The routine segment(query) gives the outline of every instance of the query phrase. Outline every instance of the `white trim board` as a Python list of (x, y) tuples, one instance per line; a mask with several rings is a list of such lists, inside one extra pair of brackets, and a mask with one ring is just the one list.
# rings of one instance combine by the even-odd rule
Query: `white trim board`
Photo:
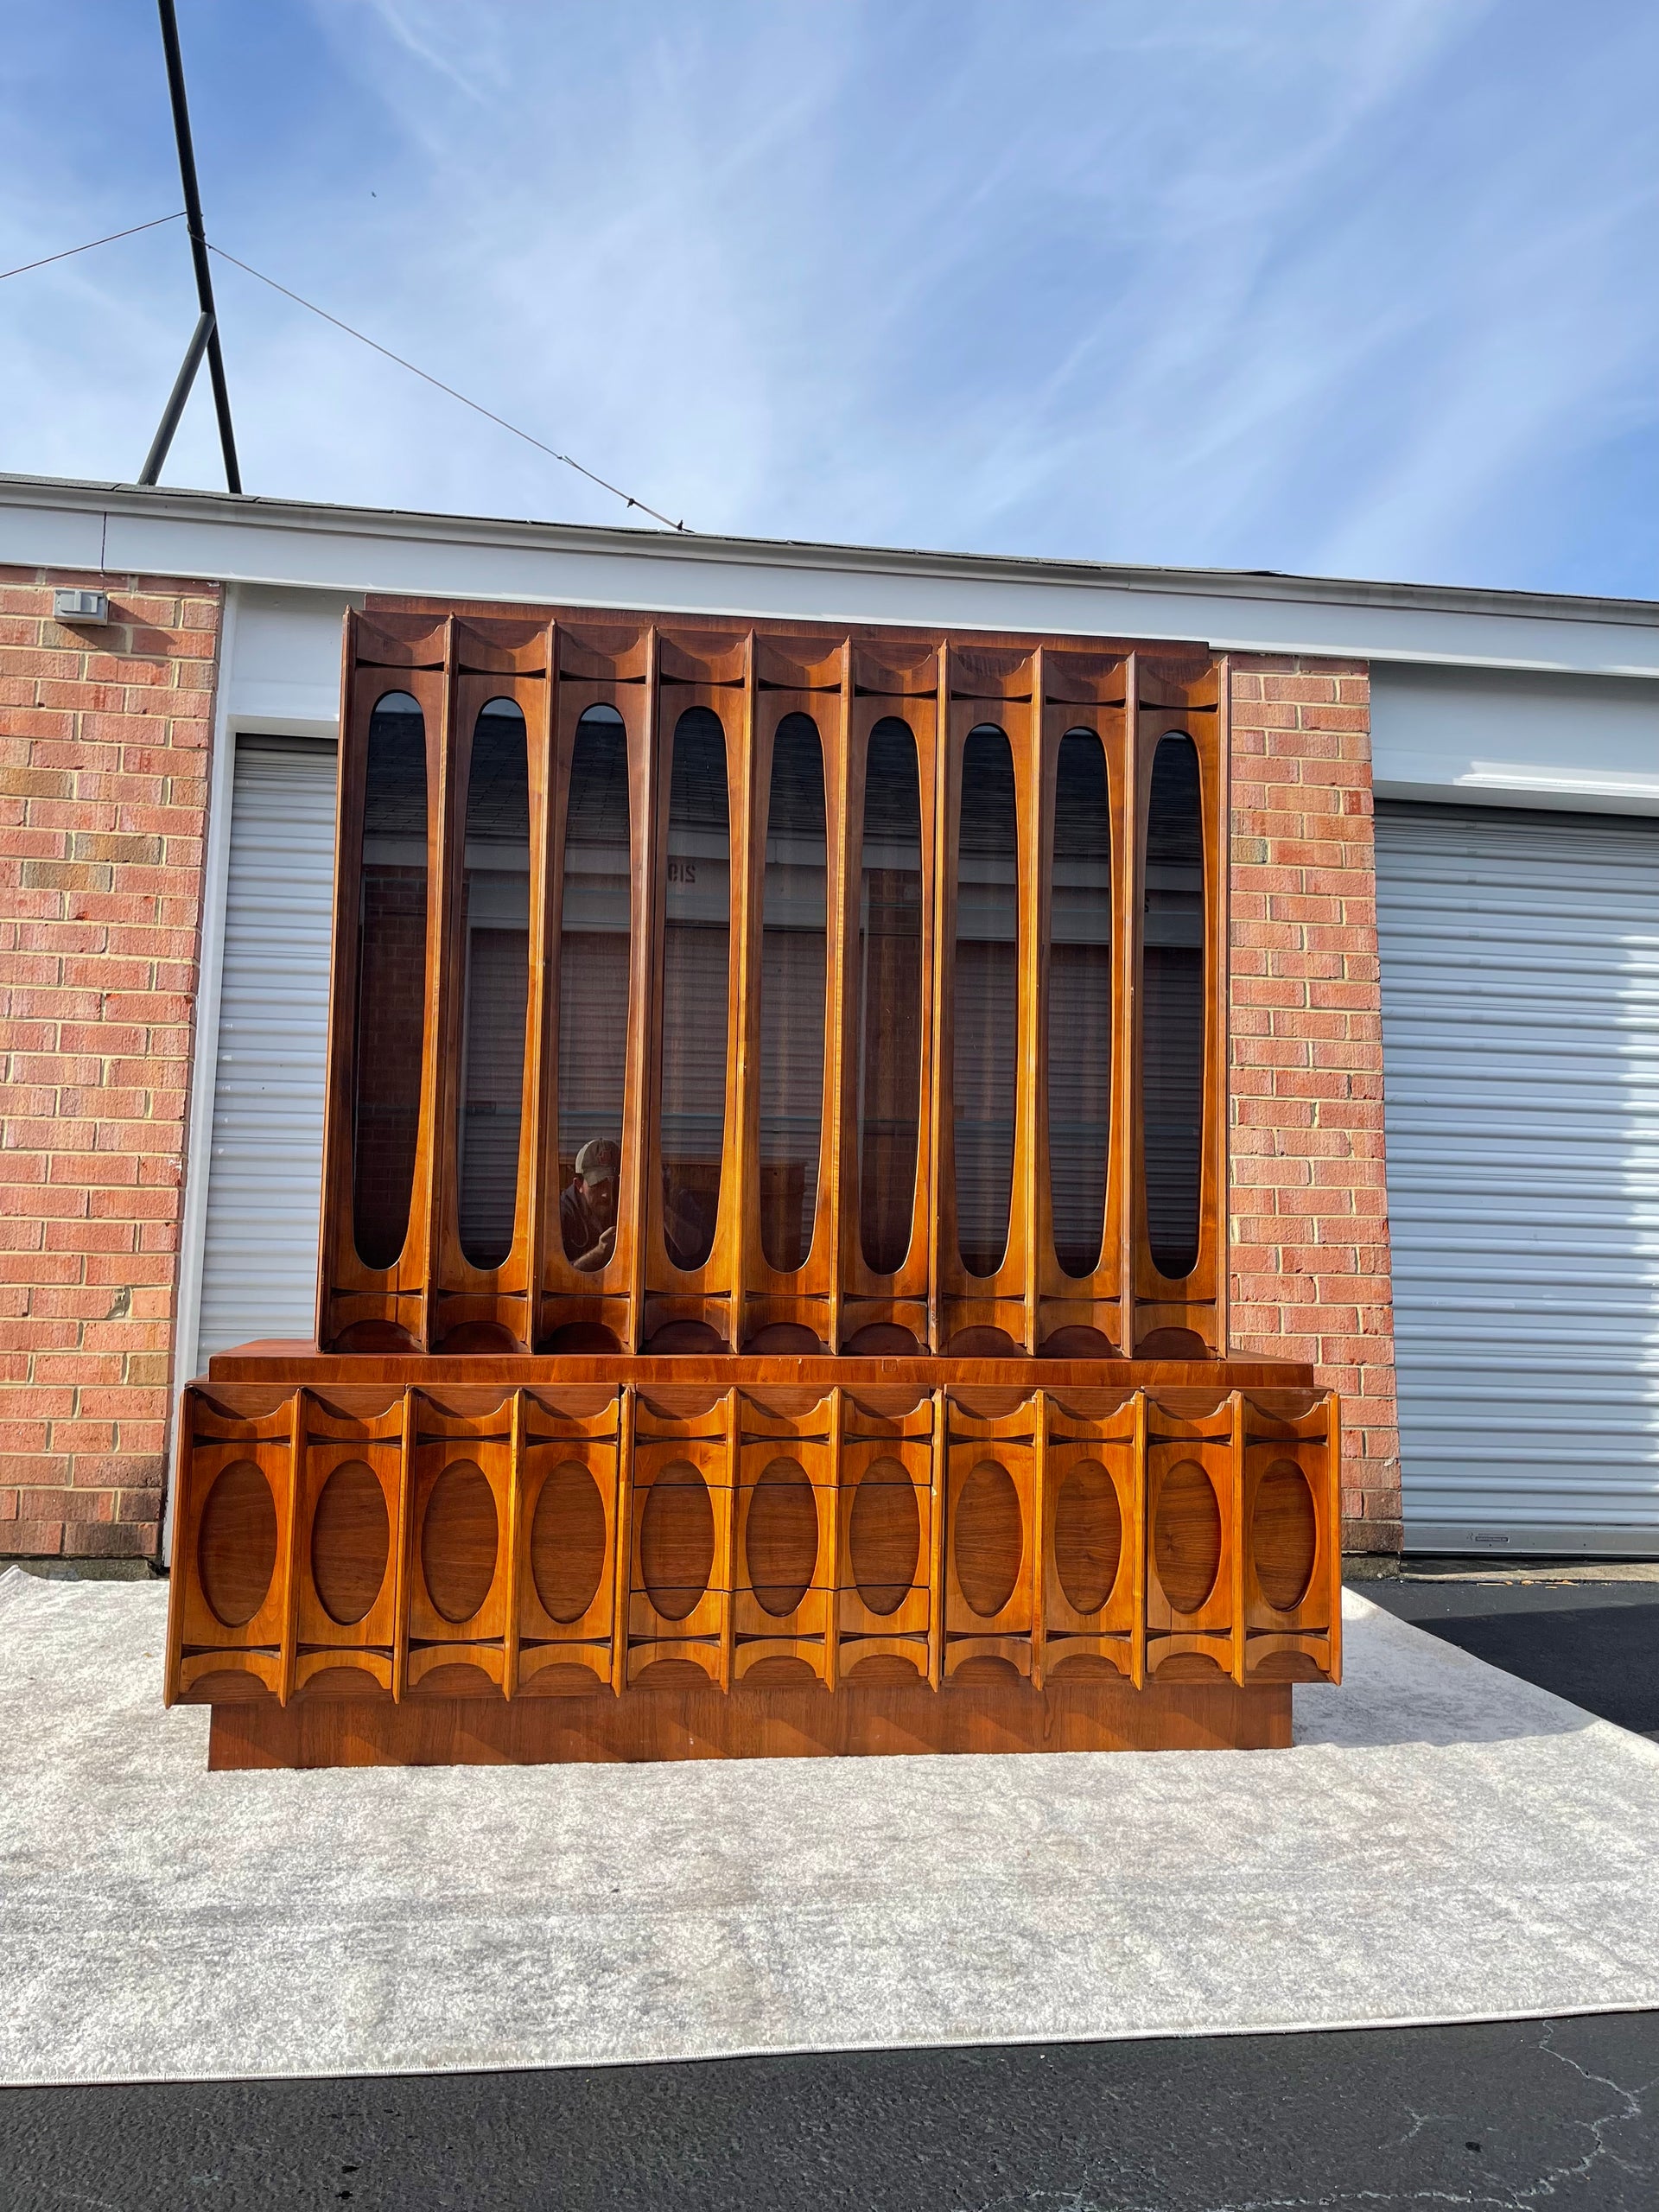
[(221, 618), (200, 912), (198, 977), (185, 1177), (175, 1284), (172, 1377), (167, 1446), (168, 1462), (162, 1535), (162, 1560), (171, 1564), (177, 1486), (172, 1477), (173, 1452), (181, 1392), (194, 1374), (199, 1329), (207, 1188), (210, 1173), (235, 754), (226, 675), (235, 658), (239, 594), (233, 584), (226, 590)]
[(1374, 779), (1378, 797), (1497, 805), (1630, 813), (1659, 813), (1659, 687), (1637, 680), (1379, 664), (1371, 671), (1371, 721)]
[(1197, 639), (1224, 648), (1659, 678), (1659, 603), (1255, 574), (835, 546), (396, 512), (11, 476), (0, 478), (0, 560), (121, 573), (168, 574), (347, 594), (368, 590), (621, 608), (652, 607), (728, 619), (751, 617)]

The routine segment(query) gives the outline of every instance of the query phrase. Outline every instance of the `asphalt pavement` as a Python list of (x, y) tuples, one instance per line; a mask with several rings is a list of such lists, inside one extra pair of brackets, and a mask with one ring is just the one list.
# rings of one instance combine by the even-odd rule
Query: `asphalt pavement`
[(1659, 2017), (1617, 2013), (1566, 2020), (1324, 2034), (747, 2060), (535, 2073), (326, 2082), (22, 2090), (0, 2093), (0, 2204), (11, 2212), (352, 2206), (359, 2212), (508, 2207), (529, 2212), (1231, 2212), (1443, 2204), (1649, 2212), (1659, 2197)]
[(1426, 1573), (1421, 1576), (1363, 1583), (1363, 1594), (1377, 1605), (1486, 1661), (1631, 1731), (1659, 1736), (1659, 1581), (1555, 1582), (1541, 1580), (1471, 1581)]

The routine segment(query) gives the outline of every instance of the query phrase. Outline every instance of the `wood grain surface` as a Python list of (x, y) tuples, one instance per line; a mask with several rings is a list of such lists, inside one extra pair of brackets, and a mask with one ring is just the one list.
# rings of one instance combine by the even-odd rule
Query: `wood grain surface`
[[(1014, 1384), (957, 1363), (953, 1382), (803, 1383), (797, 1363), (718, 1362), (648, 1363), (646, 1379), (532, 1387), (336, 1385), (336, 1357), (311, 1383), (194, 1385), (185, 1395), (168, 1670), (168, 1698), (193, 1702), (408, 1702), (464, 1695), (506, 1703), (579, 1693), (627, 1706), (705, 1691), (970, 1694), (1254, 1686), (1339, 1677), (1340, 1630), (1335, 1475), (1340, 1434), (1335, 1398), (1306, 1387), (1253, 1389), (1183, 1385), (1163, 1390), (1033, 1386), (1044, 1363), (1021, 1361)], [(416, 1365), (468, 1375), (474, 1363), (433, 1358)]]
[[(769, 623), (405, 601), (346, 616), (320, 1297), (320, 1343), (355, 1352), (921, 1351), (963, 1356), (1217, 1353), (1225, 1346), (1226, 660), (1198, 645)], [(469, 776), (483, 709), (507, 702), (522, 713), (528, 747), (530, 891), (519, 1153), (511, 1246), (497, 1266), (473, 1265), (460, 1238), (459, 1114), (467, 978)], [(355, 1238), (359, 1031), (390, 969), (383, 946), (365, 971), (364, 830), (374, 710), (392, 696), (415, 702), (425, 744), (427, 929), (413, 1180), (403, 1249), (385, 1265), (367, 1264)], [(628, 781), (627, 969), (602, 1046), (624, 1061), (620, 1183), (613, 1247), (602, 1267), (579, 1272), (559, 1236), (562, 1089), (578, 1097), (580, 1071), (558, 1065), (588, 1042), (559, 1015), (570, 775), (583, 715), (619, 716)], [(1140, 981), (1147, 902), (1144, 850), (1154, 760), (1167, 736), (1194, 748), (1202, 833), (1203, 1062), (1198, 1243), (1189, 1275), (1172, 1282), (1153, 1264), (1144, 1205)], [(1062, 1268), (1056, 1245), (1048, 1073), (1057, 766), (1065, 741), (1096, 745), (1104, 772), (1111, 940), (1101, 974), (1109, 1041), (1103, 1211), (1096, 1262), (1081, 1275)], [(762, 1225), (788, 1198), (760, 1154), (767, 828), (780, 729), (814, 732), (823, 781), (822, 1014), (817, 1160), (798, 1266), (774, 1265)], [(664, 1209), (664, 1019), (680, 1039), (699, 1017), (679, 1005), (681, 952), (668, 950), (688, 829), (671, 818), (676, 734), (691, 720), (715, 731), (727, 890), (719, 926), (725, 988), (700, 1017), (724, 1063), (722, 1128), (704, 1174), (708, 1256), (680, 1265)], [(1012, 1185), (1000, 1258), (975, 1230), (971, 1273), (958, 1234), (958, 1013), (979, 1003), (958, 972), (962, 923), (963, 809), (986, 834), (983, 760), (1012, 766), (1003, 835), (1015, 860), (1009, 995), (968, 1070), (1006, 1059), (1012, 1088)], [(918, 778), (914, 922), (899, 919), (909, 880), (888, 815), (866, 816), (868, 766), (896, 731)], [(899, 1233), (872, 1230), (874, 1191)]]
[(1018, 1681), (959, 1687), (944, 1693), (895, 1681), (830, 1694), (820, 1688), (664, 1689), (620, 1701), (593, 1696), (548, 1696), (506, 1703), (484, 1697), (405, 1700), (303, 1699), (283, 1708), (270, 1699), (215, 1705), (208, 1752), (211, 1770), (348, 1766), (668, 1761), (690, 1758), (1283, 1748), (1290, 1743), (1291, 1689), (1287, 1684), (1239, 1689), (1230, 1683), (1167, 1685), (1138, 1692), (1109, 1680), (1033, 1690)]
[[(1229, 1353), (1226, 1297), (1228, 663), (1201, 645), (741, 621), (403, 600), (346, 615), (317, 1338), (221, 1352), (182, 1398), (166, 1695), (214, 1706), (214, 1764), (344, 1764), (1280, 1743), (1293, 1681), (1339, 1678), (1339, 1406), (1305, 1364)], [(582, 1142), (620, 1143), (613, 1223), (563, 1196)], [(1072, 1000), (1052, 993), (1058, 942)]]

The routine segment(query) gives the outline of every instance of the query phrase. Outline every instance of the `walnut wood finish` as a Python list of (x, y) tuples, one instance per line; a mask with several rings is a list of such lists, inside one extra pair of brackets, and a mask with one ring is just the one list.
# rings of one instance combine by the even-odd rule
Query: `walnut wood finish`
[[(1294, 1681), (1340, 1678), (1339, 1408), (1302, 1364), (1228, 1355), (1226, 1296), (1227, 664), (1202, 647), (401, 603), (347, 616), (318, 1338), (224, 1353), (182, 1399), (166, 1694), (214, 1707), (211, 1764), (221, 1767), (1286, 1744)], [(363, 849), (371, 716), (386, 693), (410, 694), (425, 718), (427, 904), (414, 1183), (402, 1251), (384, 1268), (360, 1258), (353, 1207)], [(622, 1160), (613, 1249), (592, 1274), (573, 1266), (561, 1233), (561, 925), (576, 729), (594, 707), (620, 720), (628, 793), (626, 1008), (620, 1007)], [(468, 779), (480, 710), (500, 699), (521, 712), (528, 741), (528, 976), (516, 1184), (483, 1268), (462, 1249), (458, 1136), (467, 1039)], [(772, 1265), (762, 1229), (763, 958), (773, 753), (790, 715), (817, 728), (824, 778), (824, 1001), (816, 1191), (798, 1268)], [(1055, 836), (1062, 745), (1075, 732), (1098, 741), (1111, 848), (1109, 904), (1094, 855), (1071, 851), (1069, 944), (1111, 947), (1077, 957), (1072, 988), (1109, 972), (1109, 1116), (1099, 1243), (1056, 1244), (1048, 1090)], [(705, 1259), (666, 1198), (664, 1046), (671, 868), (709, 855), (714, 809), (671, 849), (676, 730), (691, 709), (720, 725), (728, 830), (725, 997), (710, 997), (705, 1075), (725, 1016), (723, 1116), (681, 1091), (678, 1156), (706, 1185)], [(1154, 1260), (1142, 1084), (1149, 902), (1163, 893), (1164, 1003), (1203, 1001), (1203, 1055), (1165, 1059), (1159, 1160), (1198, 1159), (1196, 1237), (1158, 1247), (1193, 1264), (1173, 1280)], [(872, 860), (872, 917), (861, 955), (867, 782), (874, 734), (890, 718), (906, 725), (919, 773), (919, 914), (908, 858)], [(874, 1089), (881, 1173), (905, 1154), (911, 1071), (918, 1077), (915, 1173), (867, 1261), (860, 1145), (863, 992), (887, 1022)], [(987, 1038), (1014, 1068), (1011, 1154), (997, 1066), (957, 1117), (958, 880)], [(993, 1215), (958, 1235), (958, 1128), (994, 1181), (1012, 1157), (1007, 1241), (993, 1266)], [(987, 782), (962, 874), (967, 751), (1007, 741), (1015, 879)], [(1198, 819), (1147, 861), (1154, 760), (1172, 733)], [(1086, 1202), (1104, 1059), (1060, 1097)], [(770, 1186), (782, 1205), (812, 1163), (798, 1143)], [(686, 872), (676, 927), (715, 922)], [(894, 798), (880, 832), (902, 856), (912, 834)], [(817, 864), (788, 842), (779, 871)]]
[(299, 1700), (284, 1708), (262, 1692), (213, 1707), (209, 1770), (683, 1760), (690, 1758), (1287, 1748), (1291, 1741), (1291, 1690), (1287, 1682), (1251, 1688), (1188, 1682), (1135, 1689), (1107, 1679), (1036, 1689), (1023, 1682), (981, 1682), (943, 1695), (893, 1681), (834, 1697), (821, 1688), (738, 1688), (728, 1694), (694, 1684), (621, 1701), (586, 1695), (422, 1697), (395, 1704), (382, 1694)]
[[(1226, 663), (1203, 648), (974, 634), (696, 623), (560, 610), (510, 612), (411, 603), (346, 618), (319, 1336), (326, 1349), (434, 1351), (879, 1349), (1034, 1355), (1057, 1338), (1066, 1349), (1180, 1356), (1225, 1351)], [(389, 691), (411, 694), (425, 716), (429, 807), (425, 1041), (414, 1192), (403, 1253), (384, 1269), (365, 1266), (354, 1246), (352, 1185), (361, 855), (369, 718)], [(614, 1253), (595, 1275), (572, 1268), (558, 1236), (559, 936), (569, 769), (577, 721), (594, 704), (615, 709), (626, 729), (632, 920), (622, 1176)], [(461, 893), (468, 767), (479, 709), (498, 697), (519, 706), (529, 736), (531, 818), (530, 986), (515, 1224), (511, 1253), (497, 1268), (472, 1267), (456, 1233), (456, 1091), (466, 919)], [(712, 712), (724, 732), (731, 843), (725, 1114), (714, 1246), (702, 1266), (684, 1271), (668, 1255), (658, 1172), (668, 794), (674, 727), (693, 706)], [(809, 1252), (796, 1271), (770, 1268), (760, 1243), (759, 1162), (761, 904), (772, 749), (783, 719), (808, 714), (823, 743), (826, 804), (827, 981), (818, 1194)], [(859, 1233), (856, 976), (865, 762), (872, 728), (887, 715), (905, 721), (916, 740), (922, 800), (921, 1122), (908, 1253), (889, 1275), (866, 1268)], [(1204, 842), (1205, 1051), (1199, 1245), (1194, 1268), (1179, 1282), (1159, 1274), (1147, 1241), (1140, 1136), (1139, 963), (1147, 802), (1156, 744), (1168, 731), (1190, 734), (1199, 757)], [(1007, 1245), (993, 1275), (969, 1274), (957, 1249), (953, 1098), (955, 914), (963, 742), (985, 721), (1007, 734), (1016, 777), (1019, 922), (1015, 1136)], [(1052, 1220), (1046, 1058), (1055, 766), (1062, 738), (1076, 729), (1101, 739), (1113, 836), (1112, 1107), (1103, 1243), (1092, 1274), (1068, 1277), (1056, 1260)]]
[[(1195, 671), (1181, 671), (1137, 653), (1128, 673), (1128, 696), (1135, 703), (1128, 780), (1134, 792), (1132, 880), (1137, 917), (1143, 905), (1138, 889), (1144, 870), (1148, 797), (1158, 742), (1173, 732), (1190, 736), (1198, 754), (1203, 835), (1205, 1069), (1198, 1254), (1194, 1267), (1180, 1281), (1162, 1275), (1153, 1257), (1147, 1222), (1147, 1179), (1141, 1169), (1142, 1022), (1129, 1022), (1126, 1058), (1130, 1136), (1124, 1269), (1128, 1322), (1124, 1347), (1138, 1354), (1175, 1350), (1183, 1333), (1197, 1338), (1190, 1350), (1224, 1348), (1228, 1341), (1226, 1243), (1228, 1021), (1228, 798), (1230, 784), (1227, 670), (1224, 661)], [(1140, 944), (1137, 937), (1126, 946), (1134, 964), (1130, 988), (1138, 995)]]
[[(930, 1696), (1187, 1682), (1240, 1689), (1339, 1675), (1335, 1401), (1306, 1385), (1103, 1387), (1076, 1363), (1037, 1388), (1017, 1361), (899, 1379), (896, 1363), (808, 1363), (853, 1378), (828, 1383), (789, 1376), (790, 1362), (613, 1361), (508, 1389), (474, 1382), (470, 1360), (417, 1360), (423, 1384), (333, 1379), (359, 1361), (314, 1359), (308, 1382), (210, 1381), (185, 1393), (168, 1676), (169, 1700), (442, 1699), (582, 1694), (632, 1704), (668, 1692), (923, 1690)], [(657, 1721), (599, 1723), (594, 1756), (651, 1756)], [(699, 1740), (764, 1743), (766, 1726), (698, 1721)], [(955, 1742), (956, 1722), (916, 1722), (924, 1738)], [(1222, 1702), (1214, 1711), (1244, 1727), (1247, 1707)], [(1017, 1697), (991, 1728), (1019, 1729)]]

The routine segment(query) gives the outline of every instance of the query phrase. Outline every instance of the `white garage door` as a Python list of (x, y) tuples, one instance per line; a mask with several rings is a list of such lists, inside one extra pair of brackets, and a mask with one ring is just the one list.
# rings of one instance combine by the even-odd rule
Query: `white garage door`
[(240, 737), (236, 753), (197, 1371), (214, 1352), (262, 1337), (312, 1337), (315, 1326), (335, 810), (335, 747), (325, 742)]
[(1379, 804), (1377, 843), (1388, 1148), (1407, 1547), (1414, 1551), (1659, 1554), (1659, 823), (1635, 818)]

